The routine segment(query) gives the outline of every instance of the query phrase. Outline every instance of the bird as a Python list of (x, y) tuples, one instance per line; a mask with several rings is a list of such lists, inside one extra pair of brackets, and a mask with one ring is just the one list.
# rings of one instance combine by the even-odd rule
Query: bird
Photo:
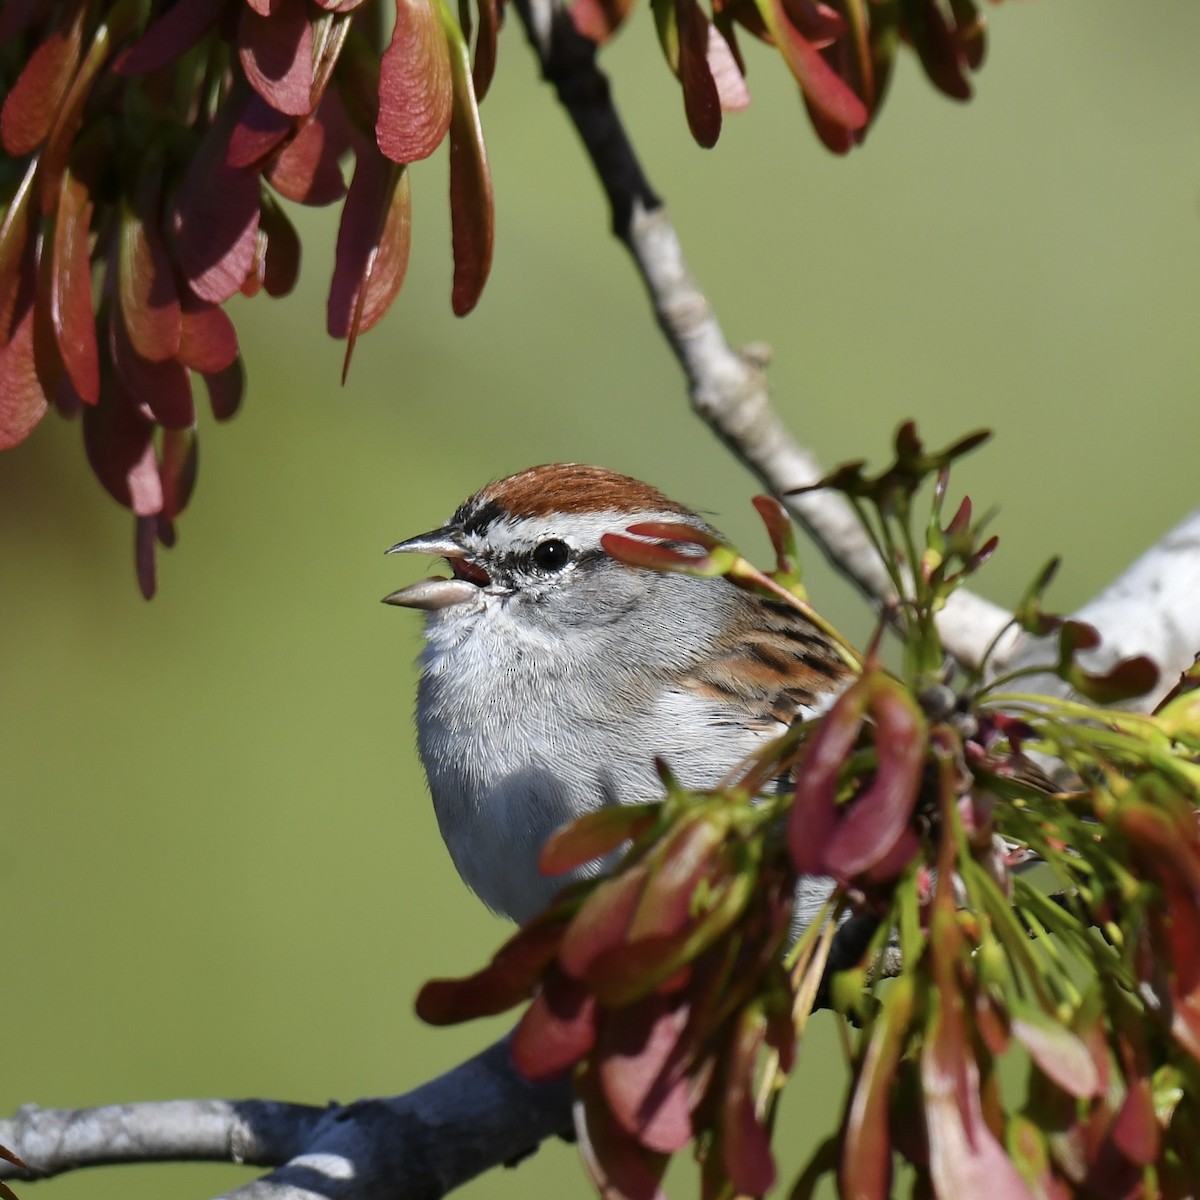
[[(646, 483), (604, 468), (573, 463), (542, 464), (489, 483), (460, 504), (446, 524), (393, 545), (387, 553), (433, 555), (447, 560), (450, 576), (423, 579), (385, 596), (386, 603), (426, 613), (416, 710), (417, 741), (441, 834), (461, 878), (491, 910), (522, 924), (543, 909), (571, 877), (546, 877), (537, 867), (546, 838), (570, 821), (605, 806), (653, 801), (664, 793), (655, 760), (663, 760), (683, 787), (712, 788), (746, 757), (795, 723), (821, 714), (850, 682), (850, 671), (831, 638), (797, 608), (738, 587), (726, 578), (657, 571), (613, 558), (601, 539), (651, 520), (682, 524), (704, 537), (721, 536), (702, 516)], [(575, 874), (598, 871), (605, 864), (591, 864)]]

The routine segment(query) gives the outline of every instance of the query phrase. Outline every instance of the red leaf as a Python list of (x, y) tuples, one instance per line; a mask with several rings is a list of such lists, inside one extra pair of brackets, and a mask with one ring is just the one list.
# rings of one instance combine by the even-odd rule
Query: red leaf
[(450, 53), (453, 84), (453, 109), (450, 127), (450, 195), (454, 268), (452, 307), (455, 315), (464, 316), (475, 307), (490, 271), (493, 252), (494, 222), (492, 186), (465, 41), (443, 0), (438, 0)]
[(148, 410), (160, 424), (167, 428), (181, 429), (194, 425), (195, 415), (189, 375), (182, 363), (173, 359), (160, 362), (152, 362), (142, 357), (133, 346), (118, 309), (115, 305), (110, 311), (109, 332), (110, 352), (115, 370), (130, 400)]
[(0, 346), (0, 450), (9, 449), (27, 438), (48, 410), (48, 403), (35, 370), (33, 347), (33, 307), (30, 303), (18, 321), (12, 337), (5, 346)]
[(358, 334), (369, 329), (381, 319), (397, 294), (406, 273), (410, 243), (410, 195), (407, 170), (383, 158), (371, 146), (364, 146), (359, 151), (354, 176), (343, 208), (338, 237), (335, 268), (327, 308), (327, 330), (332, 337), (348, 337), (346, 369)]
[(914, 1009), (915, 989), (913, 975), (904, 975), (883, 992), (881, 1014), (874, 1027), (854, 1085), (845, 1122), (839, 1180), (841, 1194), (859, 1200), (885, 1200), (891, 1193), (893, 1151), (889, 1118), (889, 1108), (896, 1071)]
[(101, 23), (97, 28), (92, 40), (58, 108), (41, 155), (39, 178), (41, 208), (44, 216), (50, 216), (55, 211), (59, 202), (63, 176), (73, 152), (77, 151), (76, 140), (82, 121), (83, 113), (91, 88), (102, 68), (106, 65), (111, 44), (122, 37), (133, 16), (134, 8), (130, 6), (123, 9), (118, 7), (110, 16), (114, 24)]
[(258, 175), (252, 170), (229, 167), (226, 162), (230, 134), (241, 106), (234, 107), (232, 100), (226, 102), (193, 157), (177, 193), (173, 217), (176, 249), (180, 266), (197, 297), (221, 304), (240, 289), (253, 265), (259, 217), (260, 191)]
[(1129, 1080), (1129, 1088), (1108, 1133), (1114, 1144), (1127, 1159), (1143, 1167), (1151, 1165), (1158, 1159), (1161, 1146), (1161, 1132), (1156, 1116), (1150, 1078), (1138, 1076)]
[(146, 600), (152, 599), (156, 591), (156, 542), (158, 527), (158, 517), (153, 515), (147, 516), (138, 515), (135, 519), (135, 570), (141, 593)]
[(988, 1196), (990, 1200), (1034, 1200), (1027, 1186), (989, 1128), (982, 1112), (979, 1074), (963, 1013), (963, 1001), (956, 982), (956, 963), (960, 940), (952, 909), (935, 910), (929, 941), (939, 1001), (932, 1009), (921, 1054), (920, 1065), (929, 1150), (929, 1166), (935, 1195), (942, 1197)]
[(224, 421), (234, 416), (240, 407), (245, 385), (244, 371), (240, 358), (236, 358), (229, 366), (218, 371), (202, 373), (209, 394), (210, 404), (215, 418), (219, 421)]
[(202, 300), (185, 290), (181, 298), (181, 334), (178, 358), (183, 365), (202, 373), (210, 374), (222, 371), (236, 361), (238, 352), (238, 344), (235, 329), (230, 319), (220, 307)]
[(336, 101), (327, 97), (315, 114), (301, 125), (294, 138), (280, 152), (266, 172), (267, 179), (280, 194), (299, 203), (317, 206), (326, 205), (342, 197), (347, 192), (339, 161), (346, 148), (345, 139), (330, 135), (331, 131), (322, 118), (322, 109)]
[(396, 0), (396, 19), (391, 41), (380, 62), (379, 105), (376, 133), (379, 149), (392, 161), (406, 164), (429, 156), (443, 140), (450, 126), (452, 104), (451, 53), (439, 13), (442, 0)]
[(117, 59), (114, 65), (115, 73), (127, 76), (143, 74), (157, 69), (175, 60), (198, 42), (215, 22), (227, 0), (179, 0), (166, 8), (131, 48)]
[(83, 412), (83, 434), (85, 450), (93, 471), (106, 490), (121, 504), (140, 516), (151, 516), (162, 509), (162, 488), (154, 453), (153, 438), (154, 426), (123, 393), (119, 387), (105, 387), (96, 406), (87, 406)]
[(63, 175), (59, 201), (54, 221), (53, 259), (50, 282), (50, 313), (55, 336), (63, 364), (77, 393), (88, 404), (96, 404), (100, 389), (99, 358), (92, 303), (92, 281), (88, 237), (93, 207), (87, 186), (67, 170)]
[(24, 176), (9, 199), (0, 222), (0, 345), (4, 344), (12, 334), (18, 315), (29, 305), (35, 286), (36, 267), (34, 244), (30, 239), (31, 228), (30, 211), (38, 163), (36, 159), (32, 159), (26, 169)]
[(701, 879), (709, 874), (728, 833), (728, 823), (713, 815), (688, 821), (673, 831), (654, 855), (649, 865), (650, 876), (629, 928), (629, 940), (675, 934), (687, 924), (691, 915), (694, 892)]
[(792, 73), (799, 83), (806, 97), (824, 117), (849, 130), (856, 130), (865, 126), (869, 115), (864, 104), (846, 81), (836, 74), (822, 56), (818, 48), (798, 31), (784, 12), (781, 0), (756, 0), (759, 12)]
[(606, 950), (624, 944), (629, 926), (646, 883), (647, 873), (645, 864), (639, 864), (597, 884), (565, 931), (558, 954), (559, 962), (565, 972), (578, 980), (585, 979), (594, 960)]
[(552, 910), (547, 910), (519, 931), (497, 951), (490, 964), (482, 970), (467, 978), (432, 980), (423, 985), (416, 1002), (416, 1013), (423, 1021), (435, 1025), (448, 1025), (505, 1011), (529, 997), (557, 952), (563, 932), (563, 917)]
[(799, 873), (818, 875), (826, 873), (825, 858), (827, 847), (837, 822), (836, 790), (839, 772), (855, 744), (862, 726), (869, 698), (869, 690), (864, 680), (859, 680), (838, 698), (809, 738), (796, 773), (797, 779), (795, 798), (788, 820), (787, 838), (792, 862)]
[(717, 143), (721, 127), (721, 106), (716, 84), (708, 63), (709, 22), (695, 0), (675, 0), (675, 15), (679, 39), (679, 72), (689, 128), (697, 144), (709, 149)]
[(844, 35), (846, 28), (845, 18), (840, 13), (817, 0), (782, 0), (782, 8), (787, 18), (805, 38), (819, 49), (824, 49)]
[(260, 233), (266, 240), (263, 284), (268, 294), (277, 297), (290, 293), (297, 282), (300, 267), (301, 249), (299, 238), (294, 227), (281, 207), (268, 198), (264, 198), (260, 219)]
[(1050, 1016), (1031, 1006), (1015, 1005), (1012, 1011), (1011, 1032), (1024, 1047), (1037, 1067), (1067, 1093), (1078, 1098), (1087, 1099), (1100, 1094), (1100, 1083), (1091, 1053), (1084, 1042)]
[(575, 1122), (580, 1155), (598, 1194), (606, 1200), (667, 1200), (659, 1185), (669, 1157), (649, 1152), (615, 1123), (607, 1107), (598, 1084), (589, 1070), (576, 1083), (583, 1103), (575, 1107)]
[(495, 71), (498, 33), (502, 19), (501, 0), (477, 0), (477, 9), (479, 18), (472, 72), (472, 82), (477, 101), (482, 102), (488, 90)]
[(164, 429), (162, 437), (162, 449), (160, 471), (164, 498), (161, 516), (167, 521), (173, 521), (182, 512), (189, 500), (194, 487), (198, 464), (198, 442), (194, 428), (180, 430)]
[(544, 844), (539, 857), (539, 868), (544, 875), (562, 874), (604, 856), (639, 835), (653, 823), (659, 808), (657, 804), (607, 806), (587, 814), (554, 832)]
[(709, 68), (716, 87), (722, 112), (736, 112), (744, 110), (750, 104), (750, 94), (745, 83), (744, 72), (730, 43), (714, 23), (708, 26), (707, 50), (706, 54)]
[(35, 149), (48, 135), (56, 113), (68, 88), (80, 53), (85, 5), (77, 6), (69, 28), (54, 28), (34, 49), (8, 93), (0, 110), (0, 142), (11, 157), (21, 157)]
[[(868, 708), (875, 721), (873, 736), (878, 761), (874, 779), (848, 807), (826, 845), (824, 863), (827, 872), (845, 881), (877, 865), (892, 851), (908, 831), (924, 768), (927, 732), (925, 722), (915, 701), (898, 685), (880, 673), (863, 677), (869, 696)], [(918, 848), (914, 841), (909, 852), (897, 866), (897, 872)]]
[(256, 92), (273, 107), (292, 116), (304, 116), (313, 110), (313, 63), (312, 31), (308, 16), (307, 0), (274, 0), (270, 16), (262, 16), (249, 6), (242, 8), (237, 37), (240, 60), (247, 79)]
[(762, 1196), (775, 1184), (776, 1170), (768, 1136), (756, 1115), (753, 1092), (754, 1073), (766, 1026), (760, 1012), (750, 1007), (742, 1012), (731, 1047), (727, 1083), (722, 1101), (723, 1113), (721, 1136), (724, 1159), (731, 1184), (739, 1195)]
[(549, 1079), (563, 1073), (589, 1052), (595, 1043), (595, 1000), (582, 986), (552, 969), (516, 1028), (511, 1045), (512, 1058), (517, 1070), (531, 1080)]
[(941, 91), (952, 98), (965, 101), (971, 97), (971, 88), (963, 68), (966, 64), (966, 55), (947, 22), (936, 0), (920, 0), (905, 6), (904, 14), (908, 33), (929, 80)]
[(295, 120), (270, 105), (256, 92), (252, 90), (231, 134), (226, 155), (226, 165), (235, 168), (256, 166), (281, 144), (292, 131)]
[(158, 226), (160, 173), (154, 172), (140, 183), (133, 207), (123, 206), (121, 217), (119, 267), (119, 297), (124, 323), (134, 348), (145, 359), (158, 362), (175, 357), (180, 352), (182, 315), (174, 280), (172, 261)]
[(648, 1149), (668, 1154), (685, 1146), (692, 1135), (688, 1078), (683, 1069), (684, 1053), (682, 1043), (689, 1013), (688, 1005), (653, 994), (627, 1008), (606, 1014), (599, 1031), (595, 1053), (597, 1077), (616, 1123)]

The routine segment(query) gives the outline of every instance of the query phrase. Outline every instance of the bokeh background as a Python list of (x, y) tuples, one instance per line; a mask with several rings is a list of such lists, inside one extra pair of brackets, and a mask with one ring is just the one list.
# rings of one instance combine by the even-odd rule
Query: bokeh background
[[(302, 213), (306, 263), (294, 297), (246, 304), (238, 314), (251, 384), (243, 413), (227, 427), (204, 426), (200, 484), (152, 604), (141, 601), (131, 573), (131, 523), (86, 475), (78, 429), (54, 419), (0, 461), (0, 863), (3, 884), (0, 1112), (29, 1101), (61, 1107), (174, 1096), (267, 1096), (315, 1102), (405, 1091), (486, 1044), (505, 1023), (435, 1032), (417, 1023), (410, 1002), (425, 977), (473, 969), (506, 933), (459, 884), (440, 844), (412, 745), (417, 616), (377, 603), (423, 568), (382, 556), (389, 544), (438, 522), (483, 481), (539, 461), (578, 458), (633, 473), (710, 512), (752, 552), (764, 551), (747, 503), (756, 486), (687, 411), (683, 387), (622, 251), (606, 234), (606, 214), (581, 152), (511, 21), (484, 114), (498, 197), (497, 262), (478, 312), (461, 322), (450, 317), (445, 157), (415, 168), (415, 249), (399, 305), (361, 344), (346, 388), (338, 385), (342, 349), (322, 333), (334, 214)], [(752, 109), (728, 122), (715, 152), (690, 145), (676, 87), (660, 63), (647, 10), (604, 55), (627, 121), (732, 340), (770, 343), (778, 408), (826, 462), (884, 455), (895, 424), (912, 416), (935, 443), (985, 425), (998, 435), (958, 476), (980, 506), (998, 505), (1001, 552), (980, 586), (1007, 603), (1052, 552), (1067, 556), (1051, 599), (1065, 609), (1082, 602), (1194, 504), (1200, 364), (1200, 7), (1192, 0), (1060, 0), (992, 7), (991, 58), (966, 109), (937, 97), (906, 55), (881, 122), (865, 148), (841, 162), (819, 149), (781, 65), (751, 46)], [(20, 1189), (37, 1200), (211, 1196), (248, 1176), (237, 1168), (175, 1166), (100, 1170)], [(838, 1046), (828, 1023), (812, 1030), (779, 1136), (785, 1167), (795, 1168), (839, 1109)], [(463, 1192), (473, 1198), (586, 1194), (572, 1149), (551, 1145), (514, 1171), (490, 1173)], [(817, 601), (856, 637), (870, 618), (812, 552), (809, 576)]]

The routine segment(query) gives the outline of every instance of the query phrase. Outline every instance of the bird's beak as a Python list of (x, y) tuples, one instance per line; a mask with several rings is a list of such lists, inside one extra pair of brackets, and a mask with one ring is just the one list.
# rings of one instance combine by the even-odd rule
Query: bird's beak
[(481, 584), (488, 582), (486, 574), (477, 569), (464, 570), (457, 565), (467, 558), (467, 552), (461, 543), (457, 531), (450, 527), (443, 527), (406, 540), (391, 547), (386, 553), (416, 553), (440, 556), (450, 561), (456, 577), (450, 579), (432, 578), (422, 580), (384, 597), (384, 603), (400, 606), (435, 611), (468, 601), (478, 596)]

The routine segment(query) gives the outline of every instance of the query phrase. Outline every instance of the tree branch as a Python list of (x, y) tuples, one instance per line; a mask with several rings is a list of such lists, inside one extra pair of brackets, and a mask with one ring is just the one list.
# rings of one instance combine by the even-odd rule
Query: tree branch
[(257, 1101), (176, 1101), (64, 1110), (23, 1107), (12, 1120), (0, 1121), (0, 1140), (28, 1164), (28, 1174), (0, 1160), (0, 1178), (44, 1178), (85, 1166), (154, 1161), (225, 1161), (278, 1169), (228, 1194), (228, 1200), (434, 1200), (497, 1164), (525, 1156), (547, 1137), (571, 1127), (570, 1079), (535, 1085), (514, 1070), (506, 1038), (456, 1068), (402, 1096), (327, 1108)]
[[(732, 350), (709, 302), (690, 271), (668, 213), (651, 188), (612, 99), (608, 81), (596, 63), (596, 46), (579, 34), (560, 0), (516, 0), (516, 7), (546, 77), (573, 122), (609, 200), (613, 231), (631, 253), (663, 333), (686, 374), (692, 407), (736, 457), (782, 500), (834, 567), (877, 604), (892, 597), (887, 571), (842, 496), (827, 490), (790, 496), (788, 492), (817, 482), (824, 473), (815, 455), (793, 438), (771, 405), (765, 371), (767, 356), (762, 349)], [(1105, 638), (1107, 662), (1132, 653), (1147, 654), (1161, 667), (1164, 692), (1200, 649), (1200, 607), (1193, 602), (1200, 570), (1200, 515), (1189, 518), (1077, 615), (1098, 627)], [(998, 670), (1054, 659), (1051, 647), (1013, 628), (1008, 610), (962, 588), (951, 597), (937, 622), (944, 647), (959, 663), (976, 667), (992, 644)], [(1039, 679), (1046, 691), (1058, 690), (1058, 679)]]

